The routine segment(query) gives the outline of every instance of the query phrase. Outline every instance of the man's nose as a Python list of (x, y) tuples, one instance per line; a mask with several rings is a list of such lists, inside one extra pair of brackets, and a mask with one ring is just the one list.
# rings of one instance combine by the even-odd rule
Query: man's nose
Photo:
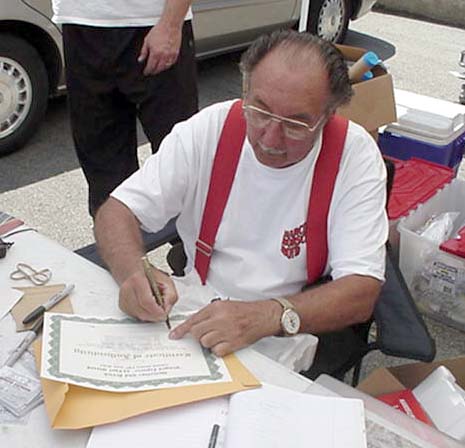
[(265, 128), (264, 128), (261, 140), (262, 140), (262, 143), (269, 147), (278, 147), (282, 143), (283, 139), (283, 130), (282, 123), (277, 120), (271, 120)]

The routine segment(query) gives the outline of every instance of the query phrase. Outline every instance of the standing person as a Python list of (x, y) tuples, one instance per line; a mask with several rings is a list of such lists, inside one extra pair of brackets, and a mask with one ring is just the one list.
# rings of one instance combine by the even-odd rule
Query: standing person
[(117, 185), (138, 169), (137, 152), (136, 118), (139, 119), (152, 146), (152, 152), (156, 152), (163, 138), (168, 134), (175, 123), (187, 119), (198, 110), (197, 87), (192, 21), (191, 0), (79, 0), (53, 0), (54, 22), (62, 25), (67, 84), (69, 98), (71, 125), (76, 151), (89, 186), (89, 212), (94, 217), (99, 207)]

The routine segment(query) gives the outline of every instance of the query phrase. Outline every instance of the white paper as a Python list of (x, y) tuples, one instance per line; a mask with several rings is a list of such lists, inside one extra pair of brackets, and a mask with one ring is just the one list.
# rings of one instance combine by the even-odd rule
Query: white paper
[(16, 304), (23, 296), (24, 294), (23, 292), (6, 286), (0, 286), (0, 320), (2, 320), (11, 310)]
[[(132, 418), (113, 424), (100, 426), (93, 429), (88, 443), (87, 448), (126, 448), (134, 446), (138, 448), (167, 447), (172, 448), (208, 448), (209, 441), (212, 425), (217, 422), (222, 422), (224, 413), (227, 412), (228, 402), (228, 397), (221, 397), (199, 402), (161, 410)], [(217, 443), (216, 448), (220, 448), (220, 443)]]
[(281, 448), (285, 447), (300, 448), (316, 447), (321, 448), (357, 448), (366, 447), (364, 408), (362, 400), (314, 396), (264, 384), (262, 388), (236, 393), (231, 397), (226, 431), (225, 448), (237, 447), (246, 448)]
[[(146, 323), (129, 319), (97, 318), (55, 313), (45, 313), (44, 325), (41, 377), (106, 391), (123, 392), (159, 389), (193, 385), (230, 382), (231, 378), (223, 360), (217, 357), (191, 337), (187, 336), (180, 340), (170, 340), (165, 323)], [(184, 320), (186, 316), (171, 316), (170, 319), (175, 326)]]
[(216, 423), (220, 425), (220, 431), (216, 448), (268, 448), (299, 447), (338, 448), (366, 448), (363, 401), (353, 399), (319, 397), (292, 391), (274, 386), (265, 385), (261, 388), (235, 394), (230, 399), (222, 397), (153, 412), (113, 424), (97, 427), (92, 432), (87, 448), (125, 448), (129, 446), (147, 448), (155, 446), (175, 448), (207, 448), (212, 427)]

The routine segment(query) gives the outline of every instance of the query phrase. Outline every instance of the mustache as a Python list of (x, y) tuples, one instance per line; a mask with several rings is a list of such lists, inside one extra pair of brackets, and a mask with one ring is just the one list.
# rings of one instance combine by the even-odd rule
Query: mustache
[(264, 145), (259, 142), (260, 149), (266, 154), (271, 155), (277, 155), (277, 156), (286, 154), (286, 151), (281, 149), (269, 147), (264, 146)]

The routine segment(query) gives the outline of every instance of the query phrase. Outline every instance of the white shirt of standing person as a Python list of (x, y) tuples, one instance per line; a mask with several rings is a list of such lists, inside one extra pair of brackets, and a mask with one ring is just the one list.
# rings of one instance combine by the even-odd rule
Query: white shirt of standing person
[[(74, 0), (52, 0), (52, 5), (54, 14), (52, 19), (54, 23), (61, 24), (74, 24), (107, 27), (153, 26), (158, 22), (163, 12), (166, 0), (82, 0), (78, 1)], [(184, 20), (192, 20), (192, 11), (190, 7)]]

